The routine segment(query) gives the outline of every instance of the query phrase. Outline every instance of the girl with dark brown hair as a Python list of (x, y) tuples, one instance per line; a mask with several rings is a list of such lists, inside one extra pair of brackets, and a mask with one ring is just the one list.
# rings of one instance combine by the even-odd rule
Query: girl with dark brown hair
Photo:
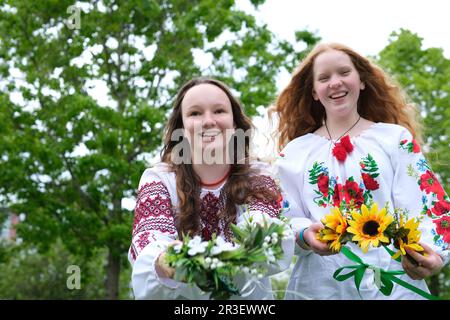
[[(173, 280), (174, 270), (165, 264), (164, 257), (166, 248), (175, 241), (182, 239), (184, 235), (201, 236), (202, 240), (210, 240), (214, 233), (231, 243), (232, 235), (230, 224), (240, 224), (252, 217), (257, 218), (263, 216), (269, 220), (277, 219), (281, 209), (281, 194), (270, 173), (270, 168), (265, 164), (250, 160), (250, 131), (252, 124), (243, 112), (242, 107), (224, 83), (213, 79), (199, 78), (187, 82), (179, 91), (174, 103), (174, 107), (166, 128), (164, 144), (161, 156), (162, 162), (146, 170), (141, 177), (137, 199), (132, 243), (129, 253), (129, 259), (133, 266), (132, 282), (135, 297), (139, 299), (174, 299), (178, 298), (199, 299), (209, 299), (209, 294), (202, 293), (199, 289)], [(279, 269), (271, 269), (275, 273), (287, 268), (291, 262), (294, 244), (292, 235), (283, 239), (284, 258), (278, 262)], [(262, 278), (260, 284), (247, 299), (273, 299), (268, 278)], [(245, 284), (245, 277), (240, 277), (240, 285)]]
[[(350, 264), (343, 254), (335, 254), (327, 244), (316, 239), (318, 231), (324, 227), (320, 221), (334, 206), (349, 211), (375, 202), (381, 207), (389, 202), (391, 208), (400, 208), (409, 212), (409, 218), (420, 217), (421, 245), (424, 250), (420, 253), (411, 249), (416, 246), (404, 239), (402, 265), (407, 274), (401, 276), (403, 280), (427, 291), (424, 278), (437, 273), (448, 260), (448, 249), (450, 241), (449, 216), (450, 203), (448, 197), (435, 177), (420, 150), (420, 136), (413, 107), (406, 103), (403, 93), (378, 66), (346, 46), (333, 43), (319, 45), (310, 52), (294, 73), (289, 84), (280, 94), (273, 109), (279, 115), (279, 149), (283, 148), (277, 163), (281, 185), (291, 206), (290, 213), (293, 229), (296, 234), (296, 252), (299, 257), (293, 271), (287, 290), (300, 292), (315, 299), (385, 299), (373, 282), (373, 275), (365, 274), (359, 293), (351, 280), (339, 282), (333, 279), (333, 274), (338, 268)], [(386, 270), (396, 270), (402, 267), (382, 248), (373, 248), (363, 255), (359, 246), (349, 242), (348, 246), (366, 262)], [(395, 286), (389, 299), (419, 299), (418, 295), (400, 286)], [(378, 225), (376, 221), (371, 221), (376, 228), (362, 228), (361, 237), (377, 244)], [(414, 260), (405, 258), (406, 251)], [(286, 299), (294, 299), (293, 295), (287, 294)]]

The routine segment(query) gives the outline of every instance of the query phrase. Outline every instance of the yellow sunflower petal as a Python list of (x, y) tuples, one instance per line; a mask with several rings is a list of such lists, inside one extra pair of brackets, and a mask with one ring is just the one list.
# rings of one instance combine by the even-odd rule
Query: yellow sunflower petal
[(394, 258), (394, 260), (398, 258), (401, 254), (401, 251), (397, 251), (392, 257), (393, 260)]
[(365, 240), (361, 242), (361, 248), (363, 252), (363, 253), (367, 253), (369, 248), (370, 241), (369, 240)]
[(412, 244), (408, 244), (407, 247), (413, 249), (415, 251), (419, 251), (417, 252), (424, 251), (423, 247), (422, 247), (418, 244), (414, 243)]
[(377, 239), (374, 239), (371, 241), (373, 246), (376, 247), (378, 247), (379, 243), (379, 239), (375, 238)]

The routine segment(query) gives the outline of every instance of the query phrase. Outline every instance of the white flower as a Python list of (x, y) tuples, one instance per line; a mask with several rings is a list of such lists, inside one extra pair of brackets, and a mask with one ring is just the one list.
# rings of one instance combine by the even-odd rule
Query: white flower
[(264, 242), (262, 246), (264, 249), (268, 248), (269, 246), (270, 245), (266, 242)]
[(192, 256), (196, 255), (196, 254), (205, 252), (208, 242), (202, 242), (200, 236), (196, 236), (188, 242), (188, 247), (190, 248), (188, 252), (189, 255)]
[(250, 271), (251, 270), (247, 267), (243, 267), (243, 269), (242, 269), (244, 273), (249, 273)]
[(235, 249), (239, 247), (239, 245), (228, 242), (225, 241), (223, 237), (219, 236), (216, 239), (215, 245), (211, 250), (211, 254), (213, 255), (217, 255), (221, 253), (221, 252), (234, 250)]
[(274, 257), (274, 253), (272, 249), (273, 248), (269, 248), (266, 252), (266, 256), (268, 261), (271, 262), (275, 262), (276, 260), (275, 255)]
[(266, 243), (269, 243), (271, 241), (271, 237), (270, 236), (266, 236), (264, 239), (265, 244)]

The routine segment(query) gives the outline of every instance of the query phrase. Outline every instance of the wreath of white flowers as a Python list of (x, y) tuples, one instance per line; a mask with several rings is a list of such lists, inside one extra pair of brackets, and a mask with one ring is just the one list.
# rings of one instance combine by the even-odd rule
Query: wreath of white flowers
[(242, 295), (244, 288), (239, 290), (235, 283), (235, 277), (239, 274), (245, 274), (253, 281), (263, 278), (267, 272), (270, 265), (275, 265), (283, 255), (282, 242), (283, 238), (289, 236), (292, 232), (288, 226), (284, 217), (277, 221), (269, 222), (261, 214), (247, 219), (241, 227), (230, 225), (234, 235), (233, 243), (226, 242), (223, 237), (214, 235), (210, 241), (203, 241), (199, 235), (192, 238), (185, 236), (182, 242), (168, 248), (166, 256), (166, 263), (175, 269), (174, 280), (184, 282), (198, 286), (202, 291), (211, 293), (210, 299), (228, 299), (233, 295)]

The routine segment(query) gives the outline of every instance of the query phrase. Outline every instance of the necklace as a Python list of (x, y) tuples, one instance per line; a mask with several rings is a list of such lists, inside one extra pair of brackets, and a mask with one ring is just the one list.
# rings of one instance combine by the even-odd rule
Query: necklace
[(331, 136), (330, 132), (327, 126), (326, 121), (325, 122), (325, 126), (331, 142), (333, 142), (335, 145), (337, 141), (338, 141), (349, 132), (349, 131), (355, 127), (361, 118), (361, 116), (359, 116), (356, 122), (346, 131), (337, 139), (334, 142)]
[(201, 185), (207, 187), (209, 187), (221, 184), (223, 182), (227, 179), (231, 171), (231, 167), (227, 172), (222, 178), (215, 182), (210, 183), (206, 183), (200, 180)]

